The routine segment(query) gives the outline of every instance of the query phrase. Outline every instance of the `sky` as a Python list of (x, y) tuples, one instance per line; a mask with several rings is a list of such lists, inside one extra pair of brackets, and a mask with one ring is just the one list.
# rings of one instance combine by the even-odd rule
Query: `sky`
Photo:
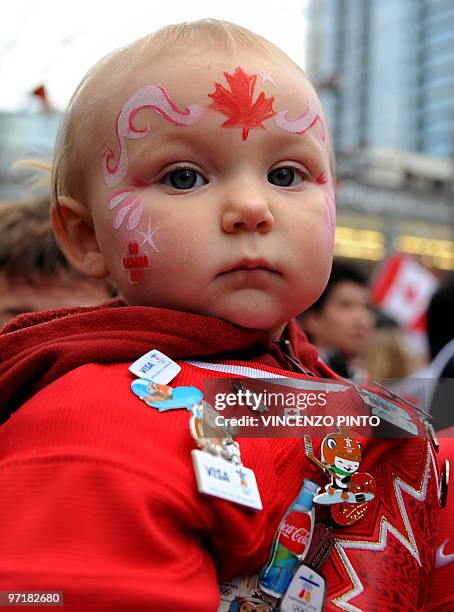
[(106, 53), (166, 24), (209, 17), (229, 20), (244, 26), (264, 36), (281, 48), (297, 63), (304, 66), (305, 52), (305, 9), (307, 0), (274, 0), (271, 4), (260, 0), (129, 0), (122, 2), (115, 0), (79, 0), (75, 2), (60, 0), (16, 0), (3, 3), (0, 27), (0, 111), (30, 110), (31, 103), (29, 93), (43, 82), (47, 88), (51, 104), (58, 109), (64, 108), (77, 85), (89, 68)]

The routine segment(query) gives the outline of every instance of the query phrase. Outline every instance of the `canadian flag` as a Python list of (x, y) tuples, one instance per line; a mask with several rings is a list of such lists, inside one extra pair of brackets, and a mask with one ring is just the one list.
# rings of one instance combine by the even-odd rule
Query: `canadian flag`
[(417, 262), (412, 256), (400, 253), (394, 253), (383, 262), (372, 281), (371, 288), (373, 302), (387, 314), (392, 317), (405, 329), (409, 331), (422, 331), (425, 327), (425, 314), (431, 297), (438, 285), (438, 280), (433, 274)]

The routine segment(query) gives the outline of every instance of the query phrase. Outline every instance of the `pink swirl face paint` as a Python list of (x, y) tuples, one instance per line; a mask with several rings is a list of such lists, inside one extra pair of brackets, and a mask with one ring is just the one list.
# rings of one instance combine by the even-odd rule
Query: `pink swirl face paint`
[[(126, 148), (126, 139), (136, 139), (143, 138), (150, 133), (150, 127), (148, 123), (141, 130), (134, 125), (135, 116), (144, 109), (151, 109), (173, 125), (180, 126), (186, 126), (198, 122), (202, 114), (202, 107), (198, 105), (190, 105), (182, 110), (178, 109), (165, 88), (159, 85), (150, 85), (140, 89), (129, 98), (117, 117), (116, 126), (117, 154), (109, 148), (105, 151), (102, 160), (102, 172), (105, 183), (110, 187), (114, 187), (120, 184), (128, 169), (128, 158)], [(134, 231), (143, 238), (140, 247), (137, 241), (128, 241), (128, 255), (122, 258), (122, 268), (127, 271), (130, 283), (136, 284), (143, 280), (143, 272), (150, 268), (149, 254), (138, 250), (147, 243), (155, 252), (159, 252), (153, 240), (153, 236), (157, 228), (152, 228), (149, 218), (146, 232), (138, 229), (143, 210), (143, 200), (134, 186), (132, 189), (122, 189), (112, 194), (108, 202), (108, 209), (114, 211), (112, 226), (117, 231), (124, 225), (129, 232)], [(145, 186), (138, 183), (137, 187)]]
[(289, 119), (289, 110), (280, 111), (275, 118), (275, 122), (278, 127), (288, 132), (298, 134), (303, 134), (318, 123), (319, 130), (318, 133), (321, 141), (325, 142), (326, 135), (324, 123), (320, 115), (317, 111), (317, 107), (318, 105), (314, 99), (309, 99), (307, 102), (307, 108), (301, 115), (293, 120)]
[(189, 105), (183, 110), (179, 110), (173, 102), (165, 88), (159, 85), (150, 85), (140, 89), (129, 98), (119, 114), (116, 123), (117, 159), (112, 149), (107, 149), (104, 153), (102, 161), (102, 171), (105, 182), (110, 187), (114, 187), (119, 184), (127, 172), (128, 162), (125, 139), (138, 139), (147, 136), (151, 127), (147, 124), (145, 128), (139, 129), (134, 126), (134, 120), (137, 113), (142, 110), (148, 108), (152, 110), (174, 125), (179, 126), (185, 126), (193, 124), (200, 120), (202, 113), (202, 107), (198, 105)]
[[(318, 136), (326, 150), (326, 132), (324, 124), (320, 114), (317, 109), (318, 105), (317, 101), (310, 98), (307, 102), (306, 110), (298, 117), (292, 120), (289, 117), (289, 110), (279, 112), (274, 119), (277, 127), (291, 133), (301, 135), (318, 124)], [(320, 185), (326, 185), (328, 189), (324, 195), (325, 202), (327, 207), (328, 217), (328, 227), (332, 231), (335, 225), (335, 196), (331, 181), (327, 176), (324, 170), (316, 179), (316, 183)]]

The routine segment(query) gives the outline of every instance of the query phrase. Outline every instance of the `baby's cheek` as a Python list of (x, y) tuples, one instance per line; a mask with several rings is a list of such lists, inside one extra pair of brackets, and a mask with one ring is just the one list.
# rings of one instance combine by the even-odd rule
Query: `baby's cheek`
[(122, 284), (125, 282), (132, 285), (142, 284), (146, 279), (158, 258), (161, 249), (160, 232), (152, 214), (146, 209), (142, 195), (139, 190), (131, 191), (122, 190), (111, 195), (107, 207), (107, 217), (103, 219), (108, 235), (107, 248), (110, 253), (111, 272)]
[(332, 253), (334, 249), (335, 233), (336, 217), (335, 196), (333, 188), (328, 184), (323, 190), (324, 211), (325, 225), (325, 243)]
[(323, 193), (325, 211), (328, 231), (327, 242), (331, 249), (334, 247), (334, 239), (336, 218), (335, 199), (335, 195), (333, 181), (331, 174), (329, 170), (324, 170), (316, 179), (317, 184)]

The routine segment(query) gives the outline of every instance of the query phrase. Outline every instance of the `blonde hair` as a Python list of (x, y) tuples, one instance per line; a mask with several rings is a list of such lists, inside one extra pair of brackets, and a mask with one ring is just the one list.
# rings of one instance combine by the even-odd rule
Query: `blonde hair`
[(382, 328), (375, 330), (368, 347), (365, 359), (366, 367), (372, 378), (385, 385), (389, 385), (391, 379), (402, 379), (407, 377), (416, 369), (416, 365), (406, 345), (406, 339), (403, 331), (399, 328)]
[[(98, 124), (104, 120), (103, 113), (107, 87), (102, 87), (103, 82), (120, 90), (126, 86), (132, 67), (136, 68), (145, 66), (171, 50), (185, 50), (203, 47), (216, 52), (222, 51), (233, 54), (244, 50), (262, 54), (273, 59), (281, 59), (294, 66), (305, 76), (305, 72), (281, 50), (269, 41), (243, 27), (224, 21), (208, 19), (167, 26), (107, 55), (91, 68), (77, 88), (71, 99), (59, 132), (55, 149), (52, 179), (54, 204), (60, 195), (68, 195), (81, 199), (87, 196), (88, 190), (87, 179), (88, 171), (96, 152), (90, 144), (93, 140), (93, 134)], [(334, 161), (332, 157), (332, 147), (330, 142), (331, 167), (334, 175)], [(97, 141), (97, 147), (107, 147), (108, 142)]]

